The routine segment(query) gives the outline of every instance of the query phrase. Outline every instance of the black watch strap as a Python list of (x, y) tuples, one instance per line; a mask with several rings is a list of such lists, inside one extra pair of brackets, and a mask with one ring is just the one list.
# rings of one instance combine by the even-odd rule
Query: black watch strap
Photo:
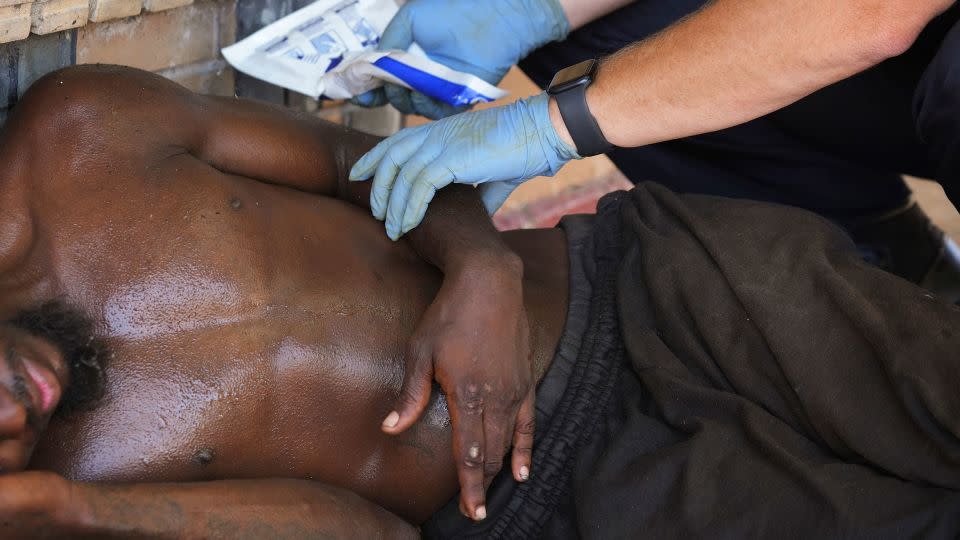
[(613, 145), (608, 142), (594, 117), (591, 113), (587, 102), (586, 91), (589, 84), (580, 84), (574, 87), (553, 95), (556, 100), (560, 114), (575, 144), (578, 154), (584, 157), (592, 156), (604, 153), (612, 149)]

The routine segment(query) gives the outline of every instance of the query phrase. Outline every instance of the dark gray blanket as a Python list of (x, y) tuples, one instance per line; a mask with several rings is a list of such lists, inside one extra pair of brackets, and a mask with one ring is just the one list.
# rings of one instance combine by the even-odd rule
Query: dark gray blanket
[(956, 538), (960, 532), (960, 310), (906, 282), (862, 263), (844, 234), (814, 214), (773, 205), (693, 195), (678, 196), (652, 183), (605, 197), (595, 219), (579, 217), (565, 223), (571, 242), (573, 305), (556, 361), (541, 386), (534, 479), (521, 487), (501, 476), (491, 493), (490, 519), (476, 526), (448, 511), (440, 512), (423, 530), (430, 537), (656, 538)]

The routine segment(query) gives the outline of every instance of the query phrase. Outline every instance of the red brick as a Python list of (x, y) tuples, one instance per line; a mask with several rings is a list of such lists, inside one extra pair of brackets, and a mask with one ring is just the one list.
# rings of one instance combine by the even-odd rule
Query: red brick
[(141, 0), (91, 0), (89, 20), (95, 22), (100, 22), (133, 16), (140, 13), (142, 6)]
[(31, 8), (29, 4), (12, 6), (0, 7), (0, 43), (22, 40), (29, 36), (31, 25)]
[(222, 60), (215, 60), (182, 66), (157, 72), (161, 75), (176, 82), (193, 91), (203, 94), (227, 96), (235, 96), (235, 84), (234, 71)]
[(32, 24), (31, 31), (36, 34), (48, 34), (85, 25), (88, 21), (89, 7), (89, 0), (48, 0), (41, 2), (34, 3), (31, 7)]
[(192, 0), (144, 0), (144, 9), (151, 12), (162, 11), (188, 5), (194, 2)]
[(204, 2), (157, 13), (146, 13), (140, 17), (90, 25), (79, 30), (77, 41), (77, 63), (103, 63), (127, 65), (153, 71), (219, 58), (219, 50), (225, 40), (233, 41), (232, 31), (225, 29), (234, 18), (234, 2)]

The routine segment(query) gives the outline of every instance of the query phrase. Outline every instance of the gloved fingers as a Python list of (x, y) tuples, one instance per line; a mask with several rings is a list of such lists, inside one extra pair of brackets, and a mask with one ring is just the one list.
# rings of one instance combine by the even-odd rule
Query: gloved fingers
[(383, 156), (376, 170), (370, 196), (370, 205), (373, 216), (382, 221), (385, 219), (390, 195), (397, 177), (404, 166), (420, 148), (425, 138), (424, 130), (410, 130), (396, 134), (390, 148)]
[(402, 234), (402, 221), (409, 199), (411, 190), (415, 182), (436, 157), (433, 153), (427, 153), (426, 149), (421, 148), (419, 152), (403, 166), (392, 187), (389, 198), (389, 204), (386, 215), (386, 230), (389, 237), (394, 240), (399, 239)]
[(438, 158), (424, 167), (417, 177), (412, 179), (410, 193), (403, 206), (398, 208), (401, 212), (399, 217), (400, 235), (405, 234), (421, 223), (424, 218), (428, 206), (437, 191), (455, 181), (456, 177), (442, 156)]
[(380, 87), (354, 97), (350, 101), (352, 104), (367, 108), (377, 107), (385, 105), (388, 103), (385, 92), (382, 87)]
[(403, 5), (384, 30), (378, 45), (378, 50), (384, 51), (395, 50), (407, 51), (414, 42), (413, 29), (413, 21), (411, 17), (412, 5)]
[(419, 225), (423, 221), (428, 206), (435, 196), (438, 189), (429, 182), (424, 180), (421, 174), (421, 178), (416, 181), (413, 186), (410, 193), (409, 201), (404, 212), (401, 224), (401, 235), (405, 235)]
[(412, 135), (419, 128), (408, 128), (399, 132), (393, 136), (382, 141), (358, 160), (351, 169), (349, 176), (349, 181), (358, 181), (370, 179), (385, 154), (398, 142)]
[(489, 215), (493, 215), (503, 204), (520, 184), (512, 181), (501, 181), (499, 182), (492, 182), (486, 183), (480, 186), (481, 196), (482, 201)]
[(388, 101), (400, 112), (404, 114), (416, 114), (411, 99), (411, 91), (407, 88), (397, 85), (387, 83), (384, 87), (385, 94)]
[(416, 114), (435, 120), (437, 120), (463, 112), (469, 109), (469, 107), (456, 107), (447, 103), (437, 100), (417, 91), (410, 91), (410, 98), (411, 105)]

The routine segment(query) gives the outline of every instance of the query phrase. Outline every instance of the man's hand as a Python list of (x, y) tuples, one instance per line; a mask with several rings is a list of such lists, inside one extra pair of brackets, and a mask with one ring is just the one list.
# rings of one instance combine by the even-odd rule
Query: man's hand
[[(379, 45), (380, 50), (407, 50), (414, 43), (418, 44), (432, 59), (453, 69), (473, 74), (496, 86), (510, 68), (530, 52), (546, 43), (565, 38), (569, 30), (569, 25), (558, 0), (497, 0), (479, 4), (473, 0), (409, 0), (400, 10), (385, 30)], [(363, 106), (379, 106), (388, 101), (403, 113), (418, 114), (437, 119), (464, 111), (432, 99), (420, 93), (395, 85), (388, 86), (357, 97), (353, 102)]]
[(569, 160), (579, 158), (574, 148), (561, 139), (550, 115), (548, 95), (542, 94), (501, 107), (464, 113), (428, 124), (406, 129), (383, 141), (358, 161), (351, 171), (350, 179), (356, 181), (374, 177), (371, 195), (371, 209), (375, 217), (386, 222), (387, 234), (394, 240), (405, 234), (423, 221), (428, 205), (438, 190), (452, 183), (480, 184), (484, 205), (490, 214), (496, 211), (519, 184), (535, 176), (554, 175)]
[(0, 476), (0, 539), (17, 539), (61, 538), (63, 533), (62, 525), (73, 510), (70, 482), (56, 474), (45, 472), (25, 472)]
[(468, 517), (478, 520), (486, 518), (485, 491), (492, 479), (501, 470), (503, 458), (512, 442), (512, 473), (517, 481), (529, 479), (534, 430), (534, 378), (530, 352), (529, 329), (522, 295), (522, 264), (503, 257), (471, 266), (476, 269), (447, 276), (436, 298), (424, 315), (408, 346), (404, 381), (398, 401), (399, 407), (384, 420), (382, 429), (389, 434), (398, 434), (414, 424), (428, 404), (433, 378), (438, 381), (446, 394), (453, 430), (453, 446), (461, 489), (460, 510)]

